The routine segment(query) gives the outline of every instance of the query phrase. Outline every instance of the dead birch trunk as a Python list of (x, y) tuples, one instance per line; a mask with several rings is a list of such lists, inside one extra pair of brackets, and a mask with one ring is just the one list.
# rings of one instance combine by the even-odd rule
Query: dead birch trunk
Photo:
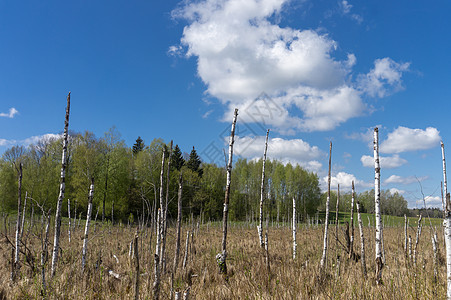
[(293, 246), (293, 260), (297, 259), (296, 258), (296, 250), (297, 246), (296, 241), (296, 204), (295, 197), (293, 197), (293, 218), (292, 216), (293, 221), (292, 228)]
[(351, 213), (350, 217), (351, 229), (350, 240), (349, 255), (349, 259), (351, 259), (355, 257), (354, 250), (353, 252), (354, 236), (354, 204), (355, 194), (354, 181), (352, 181), (352, 186), (351, 205)]
[(324, 231), (323, 250), (322, 257), (320, 263), (320, 268), (322, 272), (324, 271), (326, 264), (327, 253), (328, 237), (328, 232), (329, 212), (330, 193), (331, 173), (331, 158), (332, 142), (330, 142), (329, 164), (328, 179), (328, 191), (326, 203), (325, 227)]
[(450, 196), (447, 191), (447, 186), (446, 165), (444, 147), (443, 141), (441, 144), (442, 155), (443, 169), (443, 178), (444, 176), (443, 185), (443, 190), (445, 198), (444, 226), (444, 236), (446, 248), (446, 254), (447, 276), (447, 299), (450, 300), (451, 298), (451, 209)]
[(358, 200), (356, 203), (357, 212), (358, 216), (358, 220), (360, 235), (361, 251), (361, 255), (362, 271), (365, 278), (366, 278), (367, 274), (365, 256), (365, 242), (363, 229), (363, 225), (360, 212), (360, 204)]
[(28, 194), (28, 192), (27, 191), (25, 197), (24, 201), (23, 212), (21, 221), (20, 234), (20, 238), (22, 241), (23, 237), (24, 230), (25, 224), (25, 219), (26, 209)]
[(337, 186), (337, 193), (336, 210), (335, 226), (336, 230), (335, 234), (336, 242), (336, 249), (338, 249), (338, 244), (339, 240), (338, 235), (339, 225), (338, 214), (339, 208), (340, 192), (339, 183)]
[(182, 173), (180, 173), (179, 181), (178, 198), (178, 207), (176, 231), (176, 238), (175, 253), (173, 267), (173, 274), (177, 273), (176, 272), (177, 267), (179, 259), (180, 249), (180, 242), (182, 211), (182, 196), (183, 180)]
[(422, 216), (420, 213), (420, 217), (419, 217), (417, 230), (415, 244), (413, 252), (413, 258), (414, 264), (416, 267), (417, 257), (417, 250), (420, 237), (421, 233), (421, 224)]
[(18, 177), (18, 202), (17, 221), (16, 225), (15, 242), (15, 250), (14, 261), (11, 276), (11, 278), (13, 282), (16, 280), (16, 276), (19, 268), (21, 267), (19, 266), (20, 260), (20, 243), (21, 221), (21, 214), (20, 214), (22, 202), (21, 200), (22, 178), (23, 174), (22, 172), (23, 164), (19, 162)]
[(91, 178), (91, 183), (89, 192), (88, 203), (87, 219), (86, 220), (84, 238), (83, 242), (82, 255), (82, 274), (84, 271), (86, 263), (86, 259), (87, 247), (88, 241), (89, 227), (92, 211), (92, 205), (94, 189), (94, 180), (95, 179)]
[(135, 273), (135, 281), (134, 285), (135, 300), (138, 300), (139, 298), (139, 288), (140, 268), (139, 263), (138, 244), (138, 230), (135, 234), (134, 241), (134, 253)]
[(223, 230), (222, 249), (222, 253), (216, 254), (216, 260), (218, 264), (219, 268), (219, 272), (227, 277), (227, 269), (226, 260), (227, 254), (226, 250), (227, 238), (228, 214), (229, 196), (230, 192), (231, 176), (233, 156), (233, 147), (234, 141), (235, 129), (238, 113), (238, 109), (235, 109), (234, 114), (232, 125), (230, 138), (229, 143), (229, 154), (227, 168), (227, 180), (226, 185), (224, 205), (223, 212)]
[(185, 249), (184, 257), (182, 267), (184, 269), (186, 268), (186, 264), (188, 260), (189, 245), (189, 241), (190, 231), (187, 231), (187, 233)]
[(269, 130), (268, 128), (266, 135), (265, 146), (262, 164), (262, 174), (261, 187), (260, 204), (259, 219), (259, 223), (258, 230), (259, 240), (261, 247), (264, 247), (263, 232), (263, 205), (264, 197), (265, 171), (265, 167), (267, 151), (268, 139), (269, 134)]
[[(41, 262), (41, 276), (42, 280), (41, 293), (42, 296), (45, 296), (46, 287), (45, 270), (45, 265), (48, 259), (48, 240), (49, 236), (50, 218), (50, 209), (49, 211), (46, 218), (45, 235), (45, 237), (42, 243)], [(43, 213), (45, 213), (44, 210)]]
[(436, 283), (438, 279), (437, 262), (437, 235), (435, 231), (434, 233), (431, 237), (433, 250), (433, 261), (434, 277), (433, 282)]
[(70, 244), (71, 241), (71, 214), (70, 203), (70, 199), (68, 199), (68, 240)]
[(161, 222), (161, 209), (159, 209), (157, 215), (156, 232), (157, 230), (156, 237), (156, 247), (154, 261), (154, 273), (153, 294), (153, 298), (154, 300), (158, 300), (159, 299), (160, 279), (160, 274), (159, 253), (161, 241), (161, 233), (162, 229)]
[(65, 188), (65, 177), (67, 162), (68, 161), (67, 156), (68, 132), (69, 119), (70, 105), (70, 91), (67, 97), (67, 103), (65, 120), (65, 124), (63, 136), (62, 164), (61, 171), (61, 177), (59, 195), (57, 203), (56, 213), (55, 220), (55, 225), (54, 244), (52, 258), (51, 274), (52, 278), (55, 275), (57, 262), (58, 261), (59, 247), (60, 232), (61, 224), (61, 215), (62, 203), (64, 198)]
[(374, 130), (374, 137), (373, 144), (374, 152), (375, 174), (375, 225), (376, 233), (375, 242), (376, 276), (376, 283), (381, 285), (381, 280), (383, 264), (382, 257), (382, 224), (381, 220), (380, 199), (380, 170), (379, 155), (378, 134), (378, 130), (377, 126)]
[(407, 226), (407, 217), (405, 213), (404, 216), (404, 222), (405, 220), (404, 229), (404, 250), (407, 257), (408, 243)]
[(168, 158), (167, 168), (166, 189), (164, 212), (163, 215), (164, 215), (163, 220), (163, 233), (161, 241), (162, 242), (160, 254), (160, 267), (163, 273), (165, 272), (166, 259), (165, 258), (166, 237), (167, 229), (167, 214), (169, 198), (169, 193), (170, 171), (171, 162), (172, 150), (173, 142), (171, 139), (170, 146), (170, 150)]

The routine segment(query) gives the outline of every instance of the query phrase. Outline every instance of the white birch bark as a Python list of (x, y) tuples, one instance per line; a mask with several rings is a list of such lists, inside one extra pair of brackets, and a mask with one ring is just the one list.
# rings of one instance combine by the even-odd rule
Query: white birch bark
[(238, 113), (238, 109), (235, 109), (234, 116), (231, 129), (231, 133), (229, 141), (229, 152), (227, 168), (227, 174), (224, 205), (223, 212), (223, 230), (222, 249), (222, 253), (216, 254), (216, 260), (218, 264), (219, 268), (221, 274), (227, 275), (227, 268), (226, 261), (227, 253), (226, 249), (227, 241), (228, 212), (229, 199), (231, 179), (233, 156), (233, 147), (234, 143), (235, 129)]
[(189, 241), (190, 231), (187, 231), (186, 243), (185, 248), (185, 252), (182, 266), (184, 270), (186, 268), (186, 264), (188, 259), (189, 245)]
[(170, 175), (170, 171), (172, 152), (173, 142), (171, 139), (170, 146), (170, 150), (168, 158), (167, 169), (166, 188), (165, 203), (163, 215), (163, 232), (161, 240), (160, 262), (160, 267), (163, 273), (165, 272), (165, 266), (166, 262), (165, 257), (166, 237), (167, 227), (167, 214), (169, 198), (169, 189)]
[(69, 119), (70, 107), (70, 91), (67, 97), (67, 103), (65, 119), (65, 124), (63, 136), (62, 162), (60, 187), (58, 199), (57, 204), (55, 220), (55, 226), (54, 243), (52, 257), (51, 274), (52, 278), (55, 275), (59, 252), (59, 245), (61, 222), (61, 210), (65, 192), (65, 177), (67, 162), (68, 161), (67, 156), (68, 132)]
[(296, 239), (296, 204), (295, 197), (293, 197), (293, 215), (292, 219), (293, 219), (292, 229), (293, 247), (293, 260), (297, 259), (296, 258), (296, 250), (297, 246)]
[(23, 173), (22, 172), (23, 164), (19, 162), (18, 177), (18, 203), (17, 220), (16, 224), (15, 241), (15, 250), (14, 261), (11, 276), (12, 281), (16, 280), (17, 271), (19, 267), (20, 259), (20, 242), (21, 236), (20, 238), (21, 226), (21, 214), (20, 214), (22, 202), (21, 198), (22, 180)]
[(46, 288), (45, 267), (48, 257), (48, 240), (49, 236), (50, 218), (50, 210), (46, 218), (45, 234), (45, 238), (42, 242), (41, 263), (41, 278), (42, 282), (41, 291), (42, 295), (45, 295)]
[(159, 209), (157, 214), (156, 231), (156, 247), (154, 261), (154, 271), (153, 294), (153, 298), (154, 300), (158, 300), (159, 298), (160, 286), (160, 270), (159, 257), (159, 253), (161, 241), (161, 233), (162, 229), (161, 220), (161, 209)]
[(380, 199), (380, 170), (379, 155), (378, 134), (378, 130), (377, 126), (374, 130), (374, 135), (373, 146), (374, 152), (375, 174), (375, 228), (376, 232), (375, 243), (375, 249), (376, 271), (376, 283), (379, 284), (381, 283), (382, 270), (383, 266), (382, 255), (382, 224), (381, 220)]
[(351, 212), (350, 219), (351, 227), (350, 242), (349, 257), (350, 259), (354, 258), (354, 250), (353, 252), (354, 244), (354, 206), (355, 194), (354, 181), (352, 181), (352, 186), (351, 205)]
[(92, 178), (89, 192), (87, 217), (85, 226), (85, 230), (83, 243), (82, 254), (82, 272), (83, 274), (85, 268), (86, 262), (87, 247), (88, 243), (89, 228), (92, 211), (92, 205), (94, 190), (94, 179)]
[(25, 225), (25, 219), (26, 209), (28, 194), (28, 192), (27, 191), (25, 197), (24, 201), (23, 212), (21, 221), (20, 236), (21, 241), (23, 238), (24, 229)]
[(338, 244), (339, 240), (338, 235), (339, 224), (338, 217), (339, 206), (340, 194), (340, 187), (338, 183), (337, 188), (337, 193), (336, 210), (335, 226), (336, 230), (335, 234), (336, 244), (336, 249), (338, 249)]
[(356, 203), (357, 212), (358, 216), (358, 220), (360, 235), (361, 251), (361, 255), (362, 271), (365, 278), (367, 274), (366, 268), (365, 251), (365, 242), (363, 229), (363, 225), (360, 212), (360, 204), (358, 200)]
[(407, 217), (405, 213), (404, 215), (404, 222), (405, 220), (404, 229), (404, 249), (406, 256), (407, 254), (408, 247), (408, 243), (407, 226)]
[(181, 171), (179, 179), (178, 200), (178, 211), (177, 215), (176, 236), (176, 240), (175, 253), (173, 267), (173, 275), (174, 273), (175, 275), (179, 260), (180, 248), (181, 223), (182, 215), (182, 196), (183, 180), (182, 173)]
[(414, 264), (416, 265), (417, 259), (418, 245), (421, 234), (421, 226), (422, 216), (420, 213), (420, 217), (419, 217), (417, 230), (415, 244), (413, 255)]
[(263, 158), (262, 165), (262, 175), (261, 186), (260, 201), (259, 222), (258, 230), (259, 240), (261, 247), (264, 247), (263, 232), (263, 207), (264, 197), (265, 171), (265, 167), (267, 152), (268, 138), (269, 134), (269, 130), (268, 128), (266, 135), (265, 145)]
[(446, 249), (447, 281), (447, 300), (451, 300), (451, 208), (450, 197), (447, 191), (447, 186), (446, 165), (444, 147), (443, 141), (441, 144), (442, 155), (443, 169), (443, 190), (445, 198), (444, 234)]
[(331, 160), (332, 142), (330, 142), (329, 164), (328, 179), (328, 192), (326, 201), (326, 205), (325, 226), (324, 233), (323, 246), (323, 250), (322, 257), (320, 263), (321, 272), (322, 270), (323, 272), (326, 266), (327, 251), (328, 243), (328, 233), (329, 213), (330, 192), (331, 174)]
[(70, 203), (70, 199), (68, 199), (68, 240), (70, 244), (71, 241), (71, 214)]

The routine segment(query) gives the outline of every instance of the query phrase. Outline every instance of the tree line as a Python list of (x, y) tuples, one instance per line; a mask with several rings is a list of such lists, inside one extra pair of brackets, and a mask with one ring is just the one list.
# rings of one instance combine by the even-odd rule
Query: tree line
[[(69, 134), (65, 203), (70, 198), (72, 209), (86, 217), (88, 194), (91, 178), (97, 183), (93, 201), (94, 211), (102, 219), (117, 221), (137, 221), (137, 218), (150, 217), (159, 197), (161, 161), (163, 151), (169, 151), (169, 145), (159, 137), (147, 145), (139, 136), (132, 147), (127, 146), (114, 126), (100, 138), (88, 131)], [(17, 210), (17, 165), (23, 162), (23, 180), (22, 189), (31, 200), (27, 203), (38, 204), (46, 209), (54, 208), (58, 198), (62, 147), (62, 138), (45, 138), (27, 147), (21, 146), (14, 146), (5, 151), (0, 160), (0, 210), (6, 212)], [(205, 220), (220, 220), (222, 215), (226, 176), (225, 166), (202, 162), (194, 146), (189, 154), (183, 152), (176, 144), (172, 153), (170, 167), (168, 217), (175, 220), (177, 209), (178, 180), (181, 173), (183, 178), (183, 204), (185, 216), (200, 216)], [(324, 210), (325, 194), (321, 193), (318, 175), (305, 169), (298, 165), (286, 164), (276, 160), (267, 160), (266, 165), (264, 204), (265, 217), (275, 221), (288, 221), (291, 215), (293, 196), (298, 208), (298, 220), (302, 222), (316, 214), (317, 210)], [(261, 182), (262, 160), (239, 159), (234, 163), (231, 187), (229, 211), (231, 221), (256, 220), (258, 215)], [(402, 215), (407, 212), (407, 202), (402, 195), (381, 191), (383, 214)], [(357, 194), (362, 206), (362, 211), (372, 213), (374, 209), (374, 190)], [(340, 211), (350, 211), (350, 193), (343, 193), (340, 197)], [(62, 214), (67, 217), (67, 205), (62, 205)], [(337, 196), (332, 194), (331, 205)]]

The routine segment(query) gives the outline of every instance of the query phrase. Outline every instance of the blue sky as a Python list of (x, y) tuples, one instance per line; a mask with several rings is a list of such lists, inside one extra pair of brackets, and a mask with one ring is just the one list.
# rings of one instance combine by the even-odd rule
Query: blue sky
[(268, 157), (298, 164), (318, 173), (322, 183), (326, 174), (329, 140), (333, 142), (333, 186), (340, 182), (341, 190), (348, 191), (352, 180), (356, 181), (357, 191), (363, 191), (373, 186), (374, 170), (372, 166), (372, 129), (378, 125), (382, 162), (382, 189), (398, 189), (407, 199), (410, 207), (423, 206), (420, 183), (429, 206), (440, 206), (441, 157), (440, 140), (449, 146), (451, 134), (448, 124), (450, 68), (451, 22), (448, 16), (451, 6), (450, 1), (372, 1), (199, 0), (195, 1), (24, 1), (0, 1), (0, 153), (17, 144), (27, 144), (47, 134), (59, 134), (63, 129), (66, 94), (71, 91), (70, 129), (77, 132), (92, 131), (100, 138), (114, 124), (130, 147), (140, 135), (148, 145), (154, 138), (172, 139), (187, 153), (194, 145), (205, 161), (223, 162), (222, 154), (235, 107), (239, 108), (236, 154), (251, 159), (262, 156), (266, 127), (271, 129)]

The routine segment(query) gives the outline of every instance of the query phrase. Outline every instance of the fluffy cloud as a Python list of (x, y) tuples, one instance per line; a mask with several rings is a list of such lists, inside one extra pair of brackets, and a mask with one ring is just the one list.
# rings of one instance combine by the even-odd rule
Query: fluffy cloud
[(439, 132), (436, 128), (430, 127), (426, 128), (426, 130), (418, 129), (413, 129), (405, 127), (400, 126), (391, 133), (389, 133), (387, 139), (381, 143), (380, 150), (384, 153), (399, 153), (407, 151), (411, 151), (428, 149), (438, 145), (441, 138)]
[[(397, 80), (391, 71), (395, 68), (398, 73), (406, 68), (387, 58), (376, 62), (375, 68), (367, 75), (362, 75), (361, 85), (365, 88), (356, 87), (351, 83), (349, 74), (356, 61), (356, 57), (352, 53), (344, 60), (337, 60), (332, 55), (338, 44), (326, 35), (322, 35), (312, 30), (303, 30), (280, 26), (272, 21), (274, 16), (281, 14), (289, 0), (216, 0), (187, 1), (172, 13), (174, 17), (187, 20), (189, 24), (184, 28), (181, 44), (184, 48), (188, 57), (197, 57), (197, 73), (207, 87), (207, 93), (218, 99), (228, 108), (227, 115), (237, 106), (241, 111), (264, 91), (277, 105), (280, 111), (279, 118), (266, 118), (264, 122), (284, 133), (292, 133), (293, 130), (318, 131), (330, 130), (351, 118), (361, 116), (367, 108), (362, 99), (362, 94), (385, 94), (386, 87), (393, 84), (400, 87), (400, 74)], [(172, 46), (168, 49), (171, 54), (179, 53), (179, 46)], [(346, 11), (350, 11), (350, 4), (345, 1), (342, 5)], [(383, 82), (382, 86), (383, 92), (378, 93), (377, 82)], [(301, 113), (293, 114), (294, 110)], [(388, 61), (388, 65), (383, 64)]]
[(0, 113), (0, 117), (14, 118), (15, 115), (19, 113), (18, 110), (17, 110), (13, 107), (14, 108), (10, 108), (8, 113)]
[[(442, 201), (441, 197), (437, 196), (426, 196), (424, 200), (425, 200), (427, 206), (430, 207), (442, 207)], [(423, 204), (423, 202), (422, 200), (418, 202), (422, 202), (419, 204)]]
[[(312, 146), (301, 139), (293, 139), (289, 140), (280, 138), (270, 138), (268, 142), (267, 159), (276, 159), (284, 163), (298, 164), (306, 168), (311, 171), (317, 172), (321, 169), (322, 165), (318, 160), (325, 155), (317, 146)], [(234, 152), (238, 155), (250, 159), (260, 159), (263, 155), (265, 141), (265, 137), (261, 136), (255, 137), (239, 137), (237, 136), (235, 140)]]
[[(331, 188), (335, 189), (339, 183), (340, 185), (340, 189), (342, 188), (347, 189), (351, 188), (353, 180), (356, 187), (371, 187), (373, 183), (367, 183), (363, 181), (356, 178), (355, 175), (344, 172), (338, 172), (335, 176), (331, 176)], [(323, 186), (327, 187), (327, 184), (328, 178), (326, 175), (323, 179), (324, 184)]]
[(410, 64), (406, 63), (400, 64), (387, 57), (388, 58), (378, 59), (374, 62), (374, 67), (368, 74), (359, 76), (359, 80), (360, 89), (366, 93), (373, 97), (383, 97), (390, 93), (391, 90), (396, 91), (403, 89), (401, 79), (402, 73), (408, 70)]
[(63, 136), (60, 134), (55, 134), (49, 133), (47, 134), (37, 136), (33, 136), (22, 140), (13, 140), (1, 139), (0, 137), (0, 146), (4, 146), (6, 147), (16, 145), (30, 146), (29, 145), (38, 143), (40, 141), (47, 141), (60, 138)]
[(396, 175), (392, 175), (384, 181), (385, 184), (389, 184), (392, 183), (408, 185), (409, 184), (420, 181), (420, 182), (428, 178), (427, 176), (421, 177), (417, 177), (413, 176), (403, 177)]
[(396, 188), (391, 188), (390, 191), (391, 194), (393, 194), (397, 193), (401, 195), (405, 194), (406, 191), (405, 190), (401, 190)]
[[(381, 168), (391, 169), (392, 168), (396, 168), (401, 166), (407, 163), (407, 160), (404, 159), (400, 157), (396, 154), (390, 157), (384, 157), (380, 156), (380, 162)], [(374, 157), (366, 155), (363, 155), (360, 160), (361, 160), (363, 166), (366, 167), (373, 167), (374, 169)]]

